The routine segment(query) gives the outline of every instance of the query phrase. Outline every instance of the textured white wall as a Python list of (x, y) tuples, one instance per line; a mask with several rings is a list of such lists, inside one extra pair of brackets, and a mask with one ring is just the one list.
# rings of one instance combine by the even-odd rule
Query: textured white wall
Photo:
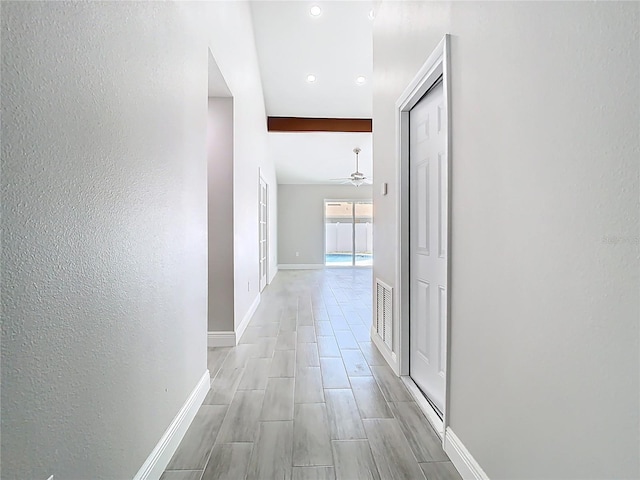
[(90, 479), (132, 479), (206, 370), (207, 245), (205, 141), (207, 80), (207, 41), (199, 7), (180, 4), (132, 2), (69, 3), (55, 2), (3, 2), (2, 7), (2, 425), (2, 479)]
[(250, 8), (248, 2), (212, 2), (207, 5), (208, 11), (207, 23), (212, 54), (234, 97), (234, 249), (235, 318), (236, 326), (241, 322), (259, 292), (258, 225), (258, 203), (259, 169), (269, 185), (270, 203), (270, 265), (277, 265), (277, 185), (274, 165), (268, 154), (266, 120), (261, 81), (254, 40)]
[[(390, 195), (380, 198), (374, 185), (375, 252), (395, 250), (396, 169), (394, 103), (445, 32), (451, 33), (452, 127), (452, 349), (450, 425), (491, 478), (639, 478), (639, 203), (640, 43), (638, 37), (639, 3), (383, 2), (374, 24), (374, 179), (390, 183)], [(374, 276), (395, 285), (395, 258), (376, 255)]]
[[(278, 256), (280, 264), (324, 264), (324, 199), (342, 200), (355, 199), (372, 199), (372, 187), (367, 185), (356, 187), (348, 185), (291, 185), (287, 184), (278, 186), (279, 195), (278, 200)], [(299, 252), (299, 257), (295, 256), (295, 252)]]
[(208, 100), (207, 148), (208, 152), (208, 324), (208, 331), (234, 331), (234, 274), (233, 189), (233, 98), (210, 98)]

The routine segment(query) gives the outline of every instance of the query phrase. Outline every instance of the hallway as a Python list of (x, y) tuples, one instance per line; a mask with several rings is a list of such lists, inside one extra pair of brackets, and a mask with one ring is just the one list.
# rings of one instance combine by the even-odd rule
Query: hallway
[(443, 451), (439, 440), (401, 382), (393, 373), (370, 341), (368, 323), (371, 316), (371, 269), (345, 269), (281, 271), (263, 293), (262, 302), (237, 347), (209, 349), (209, 369), (214, 379), (209, 393), (161, 480), (262, 479), (352, 479), (361, 478), (455, 480), (460, 478)]

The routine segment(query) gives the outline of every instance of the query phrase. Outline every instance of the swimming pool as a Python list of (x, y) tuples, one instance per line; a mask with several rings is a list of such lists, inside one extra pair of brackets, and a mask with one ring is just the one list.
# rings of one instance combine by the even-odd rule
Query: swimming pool
[[(331, 266), (347, 266), (352, 265), (352, 255), (344, 253), (331, 253), (325, 255), (325, 264)], [(368, 266), (372, 265), (372, 254), (356, 254), (356, 266)]]

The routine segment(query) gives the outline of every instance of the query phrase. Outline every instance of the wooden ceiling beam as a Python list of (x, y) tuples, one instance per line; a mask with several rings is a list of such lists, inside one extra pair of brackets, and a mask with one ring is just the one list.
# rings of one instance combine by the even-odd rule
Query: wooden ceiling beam
[(320, 118), (298, 117), (267, 117), (268, 132), (364, 132), (368, 133), (372, 132), (372, 119), (352, 118)]

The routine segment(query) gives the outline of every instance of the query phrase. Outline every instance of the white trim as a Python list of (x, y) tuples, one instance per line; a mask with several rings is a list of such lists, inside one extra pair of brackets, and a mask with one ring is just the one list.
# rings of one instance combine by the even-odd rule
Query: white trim
[[(398, 159), (397, 174), (398, 182), (396, 190), (397, 194), (397, 243), (399, 252), (396, 264), (396, 304), (397, 332), (398, 372), (402, 377), (410, 374), (409, 365), (410, 361), (409, 288), (409, 177), (408, 171), (409, 155), (409, 112), (440, 77), (443, 76), (443, 100), (446, 106), (447, 118), (447, 134), (446, 155), (449, 167), (449, 207), (451, 203), (451, 138), (451, 118), (449, 37), (447, 33), (420, 69), (415, 77), (409, 84), (396, 103), (396, 142)], [(447, 284), (448, 307), (447, 312), (447, 324), (445, 334), (445, 372), (449, 372), (451, 363), (450, 354), (450, 338), (448, 334), (451, 328), (451, 239), (451, 221), (449, 217)], [(444, 427), (448, 426), (449, 394), (449, 377), (446, 373), (445, 378), (444, 407)]]
[(447, 427), (444, 443), (444, 449), (452, 462), (464, 480), (490, 480), (488, 476), (474, 458), (461, 441), (449, 427)]
[(235, 332), (231, 331), (208, 331), (207, 334), (207, 347), (219, 347), (236, 346), (236, 336)]
[(160, 439), (158, 443), (135, 476), (133, 480), (155, 480), (160, 478), (178, 447), (208, 392), (210, 388), (210, 384), (211, 380), (209, 371), (206, 370), (197, 384)]
[(375, 330), (375, 326), (374, 328), (373, 325), (370, 331), (370, 336), (373, 343), (377, 348), (380, 353), (392, 369), (397, 376), (398, 374), (398, 360), (396, 354), (388, 348), (388, 346), (384, 343), (383, 339), (379, 336)]
[(260, 303), (261, 299), (261, 295), (258, 293), (239, 325), (237, 326), (235, 334), (236, 335), (235, 340), (236, 344), (239, 342), (251, 319), (253, 315), (257, 309)]
[(271, 271), (273, 271), (273, 275), (269, 278), (268, 284), (271, 284), (273, 281), (275, 277), (278, 272), (278, 266), (277, 264), (270, 268)]
[(407, 160), (409, 153), (409, 121), (408, 114), (403, 114), (398, 107), (396, 111), (397, 123), (397, 137), (396, 142), (399, 149), (398, 156), (398, 180), (399, 184), (397, 190), (397, 242), (398, 254), (396, 266), (396, 298), (394, 304), (396, 322), (395, 343), (399, 355), (399, 375), (409, 375), (410, 338), (408, 317), (409, 307), (409, 280), (408, 269), (403, 266), (409, 265), (409, 231), (408, 227), (409, 215), (408, 203), (409, 181)]
[(442, 419), (438, 415), (433, 407), (429, 402), (410, 376), (400, 376), (401, 379), (414, 399), (420, 409), (436, 432), (442, 441), (443, 440), (444, 434), (444, 427)]
[(326, 266), (323, 264), (279, 264), (278, 268), (281, 270), (301, 270), (318, 269), (322, 269)]

